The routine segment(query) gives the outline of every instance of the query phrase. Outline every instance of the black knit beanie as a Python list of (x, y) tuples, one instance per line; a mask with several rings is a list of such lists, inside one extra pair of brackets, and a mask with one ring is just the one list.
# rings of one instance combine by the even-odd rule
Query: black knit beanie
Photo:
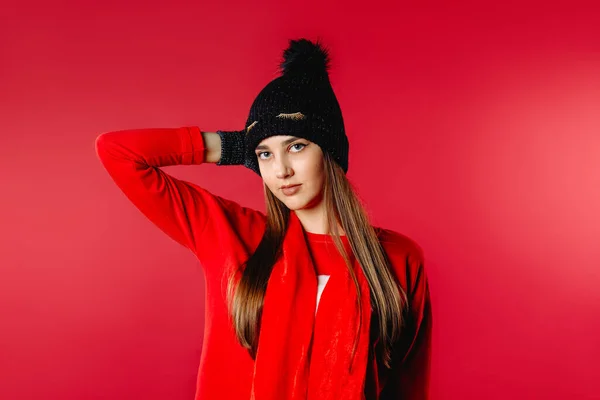
[(348, 166), (349, 143), (345, 131), (341, 109), (331, 85), (328, 74), (330, 58), (328, 52), (318, 41), (314, 43), (306, 39), (289, 40), (289, 46), (283, 53), (283, 60), (280, 65), (282, 74), (267, 84), (259, 93), (253, 102), (246, 123), (245, 137), (246, 151), (244, 165), (260, 175), (255, 148), (265, 138), (278, 135), (288, 135), (304, 138), (319, 145), (324, 152), (328, 152), (346, 174)]

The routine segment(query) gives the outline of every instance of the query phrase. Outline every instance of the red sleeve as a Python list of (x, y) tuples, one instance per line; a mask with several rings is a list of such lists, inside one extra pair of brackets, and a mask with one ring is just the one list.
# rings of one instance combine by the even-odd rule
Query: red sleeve
[(402, 343), (401, 362), (395, 363), (390, 373), (386, 384), (381, 394), (381, 400), (425, 400), (429, 398), (430, 365), (431, 349), (432, 315), (429, 288), (426, 272), (424, 268), (423, 255), (421, 251), (417, 256), (409, 256), (407, 263), (409, 279), (409, 285), (407, 293), (409, 301), (409, 309), (407, 325)]
[(205, 160), (205, 143), (199, 127), (182, 127), (180, 128), (155, 128), (124, 130), (104, 133), (98, 136), (95, 141), (96, 153), (108, 173), (127, 198), (154, 224), (175, 241), (191, 250), (205, 266), (213, 263), (218, 239), (213, 226), (208, 229), (206, 225), (217, 225), (220, 232), (239, 230), (251, 226), (256, 226), (264, 216), (258, 211), (244, 207), (233, 201), (219, 197), (192, 183), (175, 178), (159, 168), (165, 166), (202, 164)]

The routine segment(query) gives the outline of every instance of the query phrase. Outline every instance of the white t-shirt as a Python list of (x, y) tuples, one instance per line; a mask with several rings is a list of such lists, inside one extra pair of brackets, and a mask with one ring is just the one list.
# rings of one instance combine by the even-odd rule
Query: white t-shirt
[(319, 302), (323, 291), (328, 281), (330, 276), (328, 275), (319, 275), (317, 276), (318, 280), (318, 286), (316, 306), (315, 314), (315, 316), (318, 309)]

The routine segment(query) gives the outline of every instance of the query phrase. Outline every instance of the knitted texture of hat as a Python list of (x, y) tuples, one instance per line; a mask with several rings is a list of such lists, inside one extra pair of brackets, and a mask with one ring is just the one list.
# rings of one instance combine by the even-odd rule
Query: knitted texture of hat
[(314, 43), (304, 38), (289, 41), (289, 46), (283, 53), (283, 60), (280, 65), (282, 74), (267, 84), (259, 93), (252, 103), (246, 125), (246, 155), (244, 165), (260, 175), (255, 149), (261, 141), (271, 136), (286, 135), (304, 138), (319, 145), (324, 152), (328, 152), (346, 173), (348, 169), (349, 142), (346, 134), (341, 110), (330, 82), (328, 73), (330, 58), (327, 50), (318, 41)]

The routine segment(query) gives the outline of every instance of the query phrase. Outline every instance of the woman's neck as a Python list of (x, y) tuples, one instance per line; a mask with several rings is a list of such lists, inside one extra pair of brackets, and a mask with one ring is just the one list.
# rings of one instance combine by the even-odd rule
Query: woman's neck
[[(320, 210), (315, 208), (306, 210), (306, 209), (291, 211), (296, 213), (296, 215), (300, 221), (305, 231), (316, 234), (328, 234), (329, 232), (327, 220), (326, 215), (323, 209)], [(338, 224), (338, 231), (341, 236), (345, 235), (344, 231), (340, 224)]]

